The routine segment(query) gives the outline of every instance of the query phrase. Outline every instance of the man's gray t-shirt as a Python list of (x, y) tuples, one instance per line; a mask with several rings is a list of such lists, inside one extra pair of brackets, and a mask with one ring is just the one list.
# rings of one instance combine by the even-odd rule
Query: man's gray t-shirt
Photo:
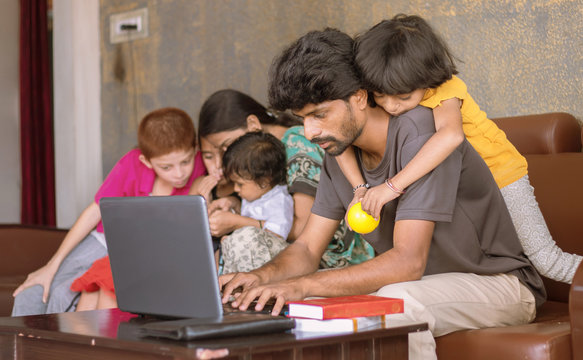
[[(432, 171), (408, 187), (404, 194), (384, 206), (378, 228), (363, 236), (379, 254), (393, 248), (393, 233), (395, 221), (409, 219), (435, 221), (435, 227), (424, 275), (451, 272), (466, 272), (484, 275), (489, 274), (506, 273), (515, 275), (532, 291), (538, 307), (545, 301), (546, 295), (542, 280), (524, 253), (501, 194), (488, 167), (472, 146), (466, 140), (444, 161)], [(399, 172), (417, 153), (424, 144), (436, 131), (431, 109), (419, 106), (396, 118), (392, 118), (389, 123), (385, 154), (379, 165), (373, 169), (365, 169), (359, 156), (360, 152), (356, 149), (358, 163), (367, 182), (372, 186), (379, 185)], [(342, 173), (334, 157), (326, 154), (312, 213), (335, 220), (342, 219), (352, 198), (351, 186)]]

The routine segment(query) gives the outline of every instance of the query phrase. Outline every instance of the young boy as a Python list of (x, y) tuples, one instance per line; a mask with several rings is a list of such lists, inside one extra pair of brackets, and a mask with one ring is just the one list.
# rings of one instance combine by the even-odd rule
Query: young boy
[[(81, 290), (96, 290), (101, 287), (91, 288), (89, 282), (75, 291), (70, 289), (72, 282), (87, 271), (94, 261), (107, 255), (98, 202), (103, 197), (124, 196), (177, 195), (187, 195), (196, 182), (202, 182), (205, 171), (201, 155), (197, 152), (196, 135), (192, 120), (184, 111), (173, 108), (163, 108), (147, 114), (141, 122), (138, 131), (138, 148), (130, 151), (118, 161), (103, 183), (95, 196), (94, 201), (82, 213), (65, 237), (60, 247), (46, 265), (29, 275), (25, 282), (16, 289), (13, 316), (62, 312), (74, 310)], [(110, 274), (104, 278), (111, 278)]]

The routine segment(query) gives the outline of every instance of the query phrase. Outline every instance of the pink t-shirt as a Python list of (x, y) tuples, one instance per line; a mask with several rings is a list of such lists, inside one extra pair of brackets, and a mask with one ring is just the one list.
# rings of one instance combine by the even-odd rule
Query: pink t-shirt
[[(149, 196), (153, 189), (154, 183), (156, 176), (154, 171), (143, 164), (139, 159), (141, 153), (139, 149), (133, 149), (121, 158), (112, 169), (97, 192), (94, 199), (97, 204), (102, 197), (119, 197), (142, 196)], [(188, 195), (191, 186), (195, 178), (206, 174), (206, 170), (204, 166), (201, 153), (197, 152), (195, 155), (194, 166), (192, 174), (184, 187), (178, 189), (174, 188), (171, 195)], [(101, 220), (95, 229), (103, 234), (103, 228)]]

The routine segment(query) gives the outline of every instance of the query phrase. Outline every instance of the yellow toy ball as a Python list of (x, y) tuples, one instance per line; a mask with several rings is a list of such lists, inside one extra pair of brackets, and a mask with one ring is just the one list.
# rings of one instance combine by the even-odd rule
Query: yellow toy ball
[(348, 223), (351, 229), (357, 233), (364, 234), (372, 232), (379, 224), (379, 220), (375, 220), (371, 215), (362, 210), (361, 203), (362, 202), (358, 202), (351, 207), (348, 212), (347, 217)]

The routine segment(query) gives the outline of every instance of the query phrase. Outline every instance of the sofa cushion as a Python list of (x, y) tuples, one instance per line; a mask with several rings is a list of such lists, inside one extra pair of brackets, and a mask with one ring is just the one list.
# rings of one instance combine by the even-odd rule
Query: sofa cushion
[[(459, 331), (435, 339), (437, 343), (438, 358), (450, 360), (467, 359), (571, 359), (571, 342), (568, 304), (554, 301), (546, 301), (537, 311), (537, 315), (533, 323), (523, 325), (506, 327)], [(469, 358), (467, 354), (473, 354)]]
[(570, 323), (566, 317), (559, 320), (553, 320), (542, 322), (538, 322), (517, 326), (459, 331), (437, 338), (437, 354), (439, 359), (456, 360), (468, 359), (481, 360), (528, 359), (532, 360), (541, 359), (572, 359)]

